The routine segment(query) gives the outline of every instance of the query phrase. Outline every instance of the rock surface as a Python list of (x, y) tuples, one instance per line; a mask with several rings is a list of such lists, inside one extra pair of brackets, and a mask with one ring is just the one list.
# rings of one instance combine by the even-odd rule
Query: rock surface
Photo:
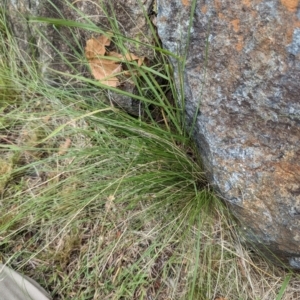
[[(250, 0), (237, 1), (221, 0), (196, 1), (196, 5), (193, 9), (194, 0), (157, 0), (158, 13), (157, 20), (158, 32), (164, 47), (168, 50), (183, 57), (187, 54), (183, 79), (187, 119), (190, 125), (196, 113), (195, 137), (211, 181), (243, 225), (248, 239), (253, 241), (263, 249), (272, 251), (295, 268), (300, 268), (300, 1)], [(172, 58), (178, 84), (181, 80), (177, 62)], [(193, 14), (193, 23), (190, 25), (190, 14)]]

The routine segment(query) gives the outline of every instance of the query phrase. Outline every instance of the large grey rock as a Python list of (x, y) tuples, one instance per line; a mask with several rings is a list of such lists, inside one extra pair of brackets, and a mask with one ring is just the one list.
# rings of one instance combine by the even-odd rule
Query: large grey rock
[[(278, 255), (295, 268), (300, 268), (300, 8), (299, 1), (275, 0), (236, 1), (218, 0), (197, 1), (190, 30), (189, 22), (194, 0), (157, 0), (158, 12), (157, 24), (159, 35), (165, 48), (170, 51), (183, 57), (187, 54), (183, 82), (186, 104), (186, 113), (189, 127), (196, 113), (195, 137), (211, 181), (243, 225), (247, 238)], [(177, 61), (173, 58), (176, 80), (180, 84), (180, 74)]]

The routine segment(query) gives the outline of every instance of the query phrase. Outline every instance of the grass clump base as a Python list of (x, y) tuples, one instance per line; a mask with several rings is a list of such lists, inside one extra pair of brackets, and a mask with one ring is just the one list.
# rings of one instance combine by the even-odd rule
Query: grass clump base
[[(80, 84), (80, 88), (69, 86), (60, 87), (48, 85), (41, 80), (35, 65), (22, 62), (24, 73), (20, 72), (19, 66), (22, 55), (1, 14), (0, 47), (1, 60), (0, 89), (1, 94), (0, 121), (1, 158), (0, 163), (0, 258), (2, 262), (36, 280), (51, 293), (54, 299), (276, 299), (299, 299), (299, 283), (297, 275), (271, 266), (245, 248), (239, 240), (235, 223), (224, 206), (213, 193), (207, 184), (193, 145), (184, 133), (183, 108), (175, 103), (182, 103), (177, 94), (168, 62), (162, 51), (156, 67), (151, 68), (129, 64), (128, 68), (143, 78), (135, 80), (139, 93), (131, 96), (142, 102), (145, 116), (133, 117), (103, 100), (109, 95), (102, 85), (90, 79), (72, 75)], [(165, 87), (158, 83), (157, 78), (164, 78)], [(118, 47), (123, 47), (120, 35)]]

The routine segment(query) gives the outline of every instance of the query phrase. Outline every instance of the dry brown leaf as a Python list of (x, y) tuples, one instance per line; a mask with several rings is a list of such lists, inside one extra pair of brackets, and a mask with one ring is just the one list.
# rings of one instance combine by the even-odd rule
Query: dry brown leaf
[(67, 138), (65, 142), (62, 144), (61, 144), (59, 148), (58, 155), (62, 155), (66, 153), (71, 144), (71, 139)]
[(100, 36), (97, 38), (92, 38), (87, 41), (85, 49), (85, 54), (88, 60), (91, 59), (95, 58), (98, 56), (104, 55), (106, 51), (105, 46), (109, 46), (111, 41), (110, 40), (108, 37), (103, 35), (104, 36)]
[(138, 66), (141, 66), (145, 58), (143, 57), (139, 57), (134, 54), (129, 52), (124, 56), (116, 52), (112, 51), (107, 55), (119, 58), (121, 62), (131, 61), (136, 60), (138, 62)]
[(128, 52), (125, 56), (125, 60), (129, 61), (138, 60), (139, 60), (139, 57), (135, 55), (134, 54), (129, 52), (129, 54)]
[(119, 85), (119, 81), (116, 77), (112, 76), (112, 75), (121, 71), (121, 66), (116, 62), (108, 60), (103, 57), (98, 56), (104, 56), (106, 51), (105, 46), (110, 46), (110, 38), (104, 35), (97, 38), (93, 38), (88, 40), (86, 45), (85, 52), (86, 58), (88, 59), (90, 66), (92, 75), (98, 80), (104, 84), (110, 86), (115, 87)]
[(117, 73), (121, 71), (121, 65), (117, 63), (108, 60), (102, 59), (94, 59), (89, 61), (90, 65), (91, 71), (94, 77), (102, 83), (109, 86), (115, 87), (119, 85), (119, 81), (116, 77), (112, 76), (112, 75)]
[[(140, 66), (141, 66), (144, 60), (144, 57), (139, 57), (132, 53), (127, 53), (125, 56), (124, 61), (131, 61), (136, 60), (139, 67)], [(137, 74), (137, 71), (132, 72), (128, 71), (126, 71), (123, 73), (127, 76), (131, 76), (133, 74), (131, 73), (136, 74)]]
[(108, 56), (112, 57), (116, 57), (117, 58), (121, 61), (123, 59), (123, 55), (122, 55), (119, 53), (114, 51), (110, 51), (108, 54)]
[(141, 66), (143, 63), (145, 59), (145, 57), (140, 57), (138, 60), (138, 66)]
[[(124, 56), (116, 52), (112, 51), (107, 54), (107, 58), (105, 57), (106, 51), (105, 46), (110, 46), (110, 37), (106, 36), (101, 36), (99, 37), (88, 40), (86, 46), (85, 50), (85, 54), (90, 66), (92, 75), (103, 84), (113, 87), (117, 87), (120, 83), (117, 77), (113, 76), (113, 75), (122, 71), (122, 67), (121, 63), (126, 61), (130, 61), (137, 60), (138, 66), (141, 66), (144, 60), (143, 56), (141, 58), (131, 53), (128, 53)], [(126, 75), (132, 75), (127, 71), (123, 73)], [(110, 59), (114, 57), (116, 59)]]
[[(136, 60), (139, 67), (140, 66), (141, 66), (144, 60), (144, 57), (139, 57), (134, 54), (129, 52), (124, 56), (116, 52), (112, 51), (108, 53), (108, 56), (113, 57), (114, 57), (118, 58), (120, 62), (123, 62)], [(132, 72), (126, 71), (124, 71), (123, 74), (127, 76), (133, 75), (132, 74)], [(134, 75), (136, 73), (135, 71)]]

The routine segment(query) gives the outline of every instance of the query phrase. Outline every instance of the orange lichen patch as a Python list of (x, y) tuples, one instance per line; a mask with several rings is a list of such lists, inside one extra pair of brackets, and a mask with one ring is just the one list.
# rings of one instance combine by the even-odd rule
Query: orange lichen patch
[(225, 19), (225, 15), (223, 13), (219, 13), (218, 15), (219, 19)]
[(293, 26), (294, 30), (295, 28), (299, 28), (300, 26), (300, 21), (296, 15), (297, 14), (293, 15)]
[(221, 8), (221, 1), (219, 0), (214, 0), (214, 4), (217, 11), (219, 11)]
[(291, 182), (299, 183), (300, 166), (295, 164), (292, 164), (288, 162), (278, 162), (280, 163), (274, 163), (273, 166), (274, 168), (275, 166), (274, 175), (275, 182), (276, 180), (278, 185), (283, 184), (283, 183), (288, 181)]
[(242, 2), (245, 6), (250, 7), (251, 3), (251, 1), (249, 0), (243, 0)]
[(182, 4), (185, 6), (189, 6), (190, 4), (190, 0), (181, 0)]
[(205, 6), (202, 6), (201, 11), (203, 14), (206, 14), (208, 9), (207, 10), (207, 5), (203, 5)]
[(297, 17), (298, 16), (294, 15), (293, 20), (293, 22), (291, 26), (289, 21), (285, 24), (286, 32), (285, 31), (286, 44), (288, 44), (292, 43), (293, 39), (294, 32), (295, 28), (300, 28), (300, 22)]
[(240, 21), (239, 19), (235, 19), (236, 20), (232, 20), (230, 23), (232, 24), (233, 28), (234, 31), (237, 32), (239, 31), (239, 27)]
[(289, 28), (288, 30), (287, 28), (286, 37), (286, 43), (288, 44), (292, 43), (293, 39), (293, 34), (294, 30), (293, 28)]
[(243, 36), (238, 36), (237, 39), (238, 37), (238, 41), (236, 45), (235, 46), (236, 50), (240, 52), (243, 48), (244, 46)]
[(257, 17), (257, 11), (253, 10), (251, 12), (252, 17)]
[(282, 5), (284, 5), (289, 11), (294, 12), (296, 11), (299, 3), (299, 0), (281, 0)]
[(260, 42), (259, 47), (260, 49), (266, 51), (270, 51), (270, 50), (275, 43), (275, 41), (273, 37), (269, 37), (264, 39)]

